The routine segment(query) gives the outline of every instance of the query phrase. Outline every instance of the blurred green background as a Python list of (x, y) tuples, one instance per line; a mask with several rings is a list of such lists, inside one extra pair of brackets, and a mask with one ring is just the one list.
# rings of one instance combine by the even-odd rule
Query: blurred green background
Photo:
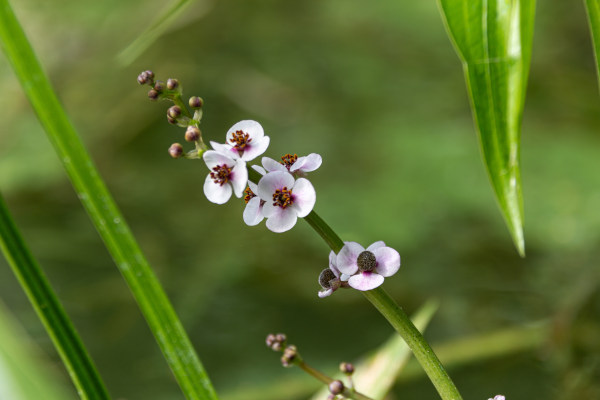
[[(332, 374), (340, 361), (352, 361), (390, 337), (392, 329), (357, 292), (343, 291), (319, 300), (316, 276), (327, 264), (328, 248), (303, 221), (285, 235), (243, 225), (240, 200), (219, 207), (207, 201), (201, 189), (207, 170), (201, 161), (172, 160), (166, 151), (170, 143), (183, 141), (183, 129), (168, 125), (165, 114), (168, 103), (150, 103), (135, 77), (143, 69), (152, 69), (160, 79), (179, 78), (186, 96), (201, 95), (206, 103), (202, 126), (205, 140), (223, 141), (226, 130), (240, 119), (257, 119), (272, 139), (266, 155), (276, 158), (287, 152), (322, 154), (325, 163), (310, 177), (317, 191), (316, 210), (343, 238), (367, 245), (379, 239), (400, 251), (404, 266), (384, 286), (410, 314), (432, 296), (442, 303), (425, 336), (435, 345), (544, 321), (545, 333), (533, 350), (505, 353), (498, 341), (500, 356), (447, 365), (465, 399), (485, 399), (500, 392), (510, 399), (600, 399), (600, 268), (600, 98), (583, 2), (543, 1), (538, 4), (531, 74), (523, 124), (522, 157), (527, 258), (519, 259), (496, 205), (481, 159), (460, 64), (445, 33), (435, 2), (362, 1), (334, 0), (295, 2), (195, 0), (148, 49), (127, 66), (117, 58), (170, 4), (159, 0), (133, 1), (20, 0), (11, 2), (65, 106), (170, 297), (222, 399), (303, 399), (319, 387), (297, 370), (285, 370), (263, 341), (268, 332), (286, 332), (308, 361)], [(26, 238), (74, 322), (115, 399), (181, 399), (181, 394), (130, 294), (78, 200), (4, 57), (0, 57), (0, 186)], [(0, 261), (0, 298), (58, 370), (67, 389), (71, 385), (46, 334), (4, 259)], [(432, 385), (422, 376), (413, 376), (396, 385), (390, 399), (437, 398)]]

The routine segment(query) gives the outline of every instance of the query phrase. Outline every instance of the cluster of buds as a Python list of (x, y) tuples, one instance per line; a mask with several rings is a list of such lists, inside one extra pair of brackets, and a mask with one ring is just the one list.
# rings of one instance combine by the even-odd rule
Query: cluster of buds
[(199, 158), (208, 149), (202, 139), (202, 133), (199, 127), (202, 117), (203, 99), (197, 96), (193, 96), (188, 100), (189, 110), (182, 99), (182, 87), (177, 79), (170, 78), (165, 82), (158, 80), (154, 80), (155, 76), (152, 71), (148, 70), (138, 74), (137, 80), (140, 85), (149, 85), (151, 88), (148, 93), (148, 98), (153, 101), (161, 99), (167, 100), (175, 103), (167, 111), (166, 116), (169, 123), (186, 129), (184, 137), (185, 141), (195, 143), (195, 148), (189, 152), (185, 152), (183, 146), (179, 143), (173, 143), (168, 150), (170, 156), (174, 158)]
[(295, 345), (287, 345), (287, 338), (285, 334), (280, 333), (278, 334), (271, 334), (267, 335), (266, 342), (267, 346), (274, 351), (278, 352), (282, 352), (281, 362), (284, 367), (289, 367), (295, 364), (303, 362), (302, 361)]

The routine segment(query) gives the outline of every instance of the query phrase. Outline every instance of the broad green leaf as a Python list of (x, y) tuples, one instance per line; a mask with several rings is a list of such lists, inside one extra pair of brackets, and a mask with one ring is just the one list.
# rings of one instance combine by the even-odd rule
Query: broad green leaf
[[(411, 350), (401, 336), (395, 333), (384, 343), (371, 354), (367, 355), (364, 359), (355, 365), (355, 371), (353, 379), (356, 390), (367, 395), (375, 400), (383, 399), (388, 392), (393, 386), (402, 370), (410, 358), (411, 354)], [(424, 331), (437, 310), (439, 305), (437, 301), (429, 301), (418, 310), (412, 319), (416, 327), (422, 332)], [(311, 400), (320, 400), (326, 398), (329, 392), (326, 387), (315, 394)], [(340, 379), (344, 382), (344, 378), (340, 375), (335, 379)]]
[(69, 394), (54, 372), (49, 361), (42, 356), (40, 349), (36, 349), (30, 339), (4, 305), (0, 301), (0, 399), (21, 400), (41, 399), (48, 400), (59, 400), (72, 399), (76, 397), (74, 393)]
[(525, 249), (523, 233), (523, 207), (520, 168), (520, 129), (531, 55), (535, 4), (535, 0), (439, 0), (440, 9), (449, 35), (463, 64), (466, 82), (477, 128), (484, 162), (500, 207), (519, 254), (524, 255)]
[(0, 0), (0, 44), (19, 80), (66, 171), (77, 194), (132, 292), (183, 392), (188, 399), (215, 400), (217, 396), (197, 355), (172, 306), (95, 167), (80, 138), (69, 120), (7, 0)]
[(598, 73), (598, 77), (600, 78), (600, 0), (585, 0), (586, 9), (587, 11), (594, 48), (594, 52), (596, 60), (596, 64)]
[(94, 399), (101, 400), (110, 398), (103, 382), (76, 331), (45, 276), (33, 256), (28, 249), (10, 215), (2, 196), (0, 194), (0, 247), (46, 329), (63, 361), (82, 399)]

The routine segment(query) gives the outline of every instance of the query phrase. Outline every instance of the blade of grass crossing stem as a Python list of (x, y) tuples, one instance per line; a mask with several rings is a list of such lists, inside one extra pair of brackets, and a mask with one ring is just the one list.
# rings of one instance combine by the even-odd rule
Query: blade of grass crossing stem
[(32, 340), (14, 318), (4, 304), (0, 302), (0, 399), (15, 400), (29, 400), (33, 399), (54, 400), (63, 400), (76, 398), (75, 392), (69, 393), (62, 380), (56, 373), (49, 360), (43, 357), (41, 349), (35, 347)]
[(520, 168), (520, 131), (531, 53), (535, 5), (535, 0), (437, 0), (449, 35), (462, 62), (475, 121), (478, 130), (483, 159), (501, 210), (518, 251), (523, 257), (525, 250), (523, 231), (523, 207)]
[(597, 70), (599, 79), (600, 79), (600, 0), (585, 0), (585, 2), (591, 33), (596, 61)]
[(2, 196), (0, 194), (0, 246), (13, 270), (54, 344), (82, 399), (110, 399), (108, 393), (94, 365), (69, 318), (63, 308), (38, 264), (28, 249), (10, 215)]
[(7, 0), (0, 0), (0, 43), (50, 140), (62, 162), (80, 199), (105, 243), (134, 296), (183, 392), (188, 399), (217, 399), (216, 394), (200, 361), (166, 295), (150, 267), (93, 164), (91, 159), (58, 100)]
[[(360, 392), (365, 394), (375, 400), (380, 400), (384, 398), (396, 381), (399, 375), (409, 360), (412, 353), (410, 349), (401, 336), (395, 333), (384, 343), (371, 354), (367, 355), (364, 359), (355, 365), (355, 372), (352, 377), (355, 388)], [(439, 307), (439, 301), (430, 300), (426, 303), (416, 312), (412, 318), (414, 325), (423, 333), (432, 318)], [(325, 387), (316, 393), (311, 399), (316, 400), (325, 399), (329, 393), (329, 389)], [(345, 380), (341, 374), (334, 379)]]

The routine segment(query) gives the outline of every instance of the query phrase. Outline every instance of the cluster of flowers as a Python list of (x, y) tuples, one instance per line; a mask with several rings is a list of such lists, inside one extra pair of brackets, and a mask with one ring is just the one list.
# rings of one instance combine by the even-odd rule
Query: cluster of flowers
[(234, 193), (239, 199), (245, 191), (246, 207), (243, 214), (244, 222), (251, 226), (257, 225), (266, 217), (266, 227), (274, 232), (284, 232), (292, 228), (299, 218), (307, 216), (313, 209), (316, 199), (316, 193), (311, 183), (304, 177), (306, 173), (316, 170), (322, 163), (321, 156), (314, 153), (304, 157), (286, 154), (280, 163), (268, 157), (262, 157), (262, 166), (251, 166), (261, 176), (257, 183), (248, 179), (247, 163), (265, 152), (269, 144), (270, 140), (259, 123), (251, 120), (244, 120), (233, 125), (226, 134), (226, 144), (210, 142), (214, 150), (209, 150), (203, 153), (203, 158), (210, 171), (204, 183), (204, 192), (208, 200), (217, 204), (225, 204)]
[(350, 287), (362, 291), (368, 291), (376, 288), (384, 282), (384, 278), (394, 275), (399, 269), (401, 261), (399, 253), (394, 249), (386, 246), (382, 240), (372, 244), (366, 249), (356, 242), (347, 242), (337, 255), (331, 250), (329, 257), (329, 268), (323, 270), (319, 277), (319, 283), (324, 289), (317, 294), (322, 298), (328, 296), (341, 287)]

